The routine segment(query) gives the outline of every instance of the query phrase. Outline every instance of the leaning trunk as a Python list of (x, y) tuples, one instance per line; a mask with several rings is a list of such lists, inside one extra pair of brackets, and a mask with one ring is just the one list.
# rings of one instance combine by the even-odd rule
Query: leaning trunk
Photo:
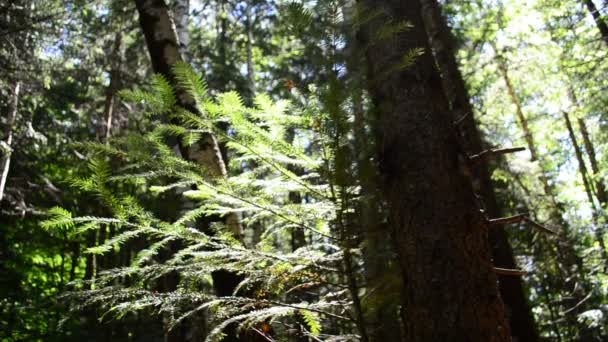
[[(381, 181), (380, 186), (387, 204), (388, 222), (398, 256), (403, 282), (401, 317), (406, 341), (510, 341), (510, 335), (491, 262), (486, 223), (476, 204), (475, 197), (467, 170), (468, 158), (459, 142), (449, 115), (448, 106), (430, 48), (421, 15), (419, 0), (383, 0), (379, 1), (363, 0), (363, 7), (382, 11), (384, 15), (378, 15), (365, 23), (368, 87), (377, 116), (376, 129)], [(387, 39), (380, 33), (389, 17), (409, 22), (414, 26)], [(418, 55), (411, 65), (403, 65), (404, 56)]]
[[(184, 60), (180, 52), (177, 34), (166, 3), (162, 0), (135, 0), (140, 18), (140, 24), (144, 33), (154, 71), (159, 74), (164, 75), (172, 84), (176, 90), (178, 101), (178, 105), (196, 113), (196, 108), (193, 98), (185, 90), (180, 88), (175, 80), (171, 68), (175, 64)], [(180, 146), (181, 152), (184, 158), (200, 164), (216, 177), (227, 177), (227, 170), (216, 137), (208, 132), (199, 143), (188, 149)], [(212, 274), (215, 292), (219, 296), (231, 296), (240, 281), (239, 275), (225, 271), (219, 271)], [(237, 240), (242, 238), (242, 228), (239, 215), (230, 214), (223, 218), (227, 227)], [(239, 341), (235, 331), (229, 330), (224, 341)]]
[(582, 150), (578, 142), (568, 113), (564, 111), (563, 114), (569, 136), (575, 150), (575, 154), (579, 165), (579, 169), (588, 198), (593, 211), (593, 217), (595, 225), (596, 240), (598, 241), (604, 262), (608, 264), (608, 249), (607, 251), (603, 235), (603, 229), (599, 229), (598, 222), (599, 213), (598, 213), (592, 193), (589, 178), (589, 174), (583, 156)]
[(595, 5), (592, 0), (583, 0), (585, 5), (592, 16), (595, 23), (597, 27), (600, 32), (602, 40), (608, 45), (608, 25)]
[[(473, 155), (480, 153), (483, 149), (482, 139), (474, 118), (474, 112), (470, 102), (469, 95), (455, 57), (455, 49), (450, 31), (447, 23), (436, 0), (420, 0), (425, 25), (432, 47), (436, 61), (441, 73), (444, 89), (450, 103), (452, 114), (451, 119), (459, 122), (461, 140), (468, 154)], [(538, 337), (533, 316), (530, 309), (524, 290), (521, 278), (503, 275), (499, 277), (499, 288), (501, 296), (504, 301), (513, 338), (522, 341), (537, 341)], [(471, 170), (474, 183), (474, 189), (481, 198), (484, 204), (486, 213), (489, 218), (501, 217), (501, 211), (495, 196), (487, 160), (482, 160), (476, 167)], [(488, 232), (495, 267), (511, 269), (517, 268), (513, 252), (508, 240), (507, 234), (502, 226), (495, 226)]]
[(190, 56), (188, 48), (190, 43), (190, 37), (188, 28), (189, 16), (189, 11), (190, 5), (189, 0), (175, 0), (173, 4), (173, 10), (176, 32), (177, 32), (178, 40), (179, 51), (182, 57), (186, 62), (190, 62)]

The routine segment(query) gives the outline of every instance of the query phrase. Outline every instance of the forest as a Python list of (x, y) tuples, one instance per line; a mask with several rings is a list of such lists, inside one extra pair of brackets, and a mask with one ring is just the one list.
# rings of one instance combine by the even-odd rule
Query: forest
[(1, 0), (0, 15), (0, 341), (293, 342), (343, 341), (608, 342), (608, 0)]

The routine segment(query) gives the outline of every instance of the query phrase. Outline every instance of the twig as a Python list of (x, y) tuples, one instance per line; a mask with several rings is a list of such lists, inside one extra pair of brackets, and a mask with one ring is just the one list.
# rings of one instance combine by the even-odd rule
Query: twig
[(526, 220), (526, 214), (518, 214), (513, 216), (500, 218), (492, 219), (488, 220), (489, 225), (503, 225), (508, 224), (519, 223)]
[(510, 153), (521, 152), (527, 149), (524, 147), (513, 147), (511, 148), (491, 149), (485, 150), (477, 154), (470, 156), (469, 160), (474, 163), (485, 160), (489, 158)]
[(575, 310), (581, 306), (585, 302), (589, 299), (590, 299), (593, 293), (594, 292), (590, 292), (588, 295), (572, 307), (562, 313), (564, 315), (569, 313)]
[(528, 223), (534, 227), (548, 234), (557, 235), (557, 233), (550, 229), (531, 219), (528, 214), (518, 214), (516, 215), (502, 218), (490, 219), (487, 221), (489, 225), (499, 225), (519, 223)]
[(512, 276), (520, 276), (527, 275), (528, 273), (524, 271), (515, 269), (509, 269), (503, 268), (493, 267), (493, 271), (494, 270), (496, 274)]
[(472, 113), (468, 112), (464, 114), (453, 123), (456, 127), (457, 126), (464, 122), (467, 117), (471, 115), (471, 114)]
[(258, 329), (253, 327), (251, 329), (253, 330), (260, 335), (265, 339), (270, 342), (276, 342), (275, 340), (269, 337), (264, 333)]

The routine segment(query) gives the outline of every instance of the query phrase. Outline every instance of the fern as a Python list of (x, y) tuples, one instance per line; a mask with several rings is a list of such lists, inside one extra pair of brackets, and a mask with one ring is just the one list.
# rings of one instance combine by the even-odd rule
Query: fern
[[(343, 283), (344, 243), (335, 232), (339, 219), (352, 213), (351, 201), (356, 201), (358, 189), (354, 186), (340, 186), (341, 197), (336, 195), (332, 179), (337, 164), (332, 159), (344, 143), (334, 144), (332, 117), (321, 113), (319, 99), (311, 95), (308, 108), (301, 108), (288, 101), (275, 101), (265, 94), (257, 96), (252, 107), (245, 105), (238, 93), (230, 92), (211, 97), (204, 81), (185, 64), (177, 64), (173, 70), (181, 88), (196, 101), (197, 113), (176, 107), (175, 93), (163, 78), (154, 77), (150, 91), (123, 92), (131, 99), (144, 102), (145, 110), (151, 113), (173, 115), (172, 124), (157, 124), (143, 136), (116, 138), (111, 147), (83, 143), (95, 156), (89, 164), (91, 176), (71, 182), (80, 189), (95, 194), (111, 213), (112, 217), (75, 216), (64, 210), (52, 209), (51, 216), (43, 225), (46, 229), (73, 229), (76, 233), (113, 226), (116, 233), (101, 244), (88, 248), (87, 253), (104, 254), (126, 246), (135, 239), (146, 242), (127, 266), (99, 272), (97, 278), (89, 281), (93, 289), (71, 292), (75, 310), (92, 305), (104, 308), (107, 316), (119, 318), (130, 312), (143, 311), (165, 316), (174, 325), (198, 313), (206, 314), (212, 327), (207, 341), (221, 340), (224, 327), (235, 323), (243, 334), (267, 324), (277, 329), (304, 321), (306, 328), (303, 333), (320, 338), (323, 318), (337, 319), (354, 332), (354, 323), (342, 313), (352, 308), (351, 297)], [(233, 154), (232, 165), (243, 172), (231, 172), (227, 178), (218, 178), (194, 160), (183, 160), (167, 142), (181, 139), (182, 147), (199, 148), (207, 134), (214, 134)], [(163, 219), (140, 203), (138, 196), (142, 190), (150, 197), (176, 196), (181, 209), (178, 217)], [(225, 217), (233, 214), (241, 215), (247, 231), (259, 226), (256, 244), (251, 237), (241, 241), (231, 235), (225, 222), (215, 222), (201, 231), (196, 224), (202, 219)], [(218, 298), (210, 290), (210, 275), (218, 271), (229, 271), (242, 277), (232, 296)], [(165, 293), (150, 291), (155, 281), (170, 273), (180, 274), (180, 284), (176, 290)], [(293, 232), (303, 232), (309, 243), (293, 251), (284, 249)], [(307, 144), (293, 144), (285, 138), (288, 130), (296, 132)], [(307, 148), (312, 144), (325, 145), (321, 153)], [(293, 202), (289, 197), (295, 192), (306, 201)], [(217, 129), (217, 122), (229, 123), (230, 130)], [(348, 247), (355, 258), (361, 257), (358, 250)], [(310, 303), (302, 301), (302, 297), (310, 298)], [(341, 336), (327, 334), (327, 339)], [(291, 11), (306, 11), (295, 7)]]
[(305, 310), (300, 310), (299, 312), (302, 316), (308, 327), (312, 336), (317, 337), (318, 337), (321, 332), (322, 329), (321, 322), (317, 313)]

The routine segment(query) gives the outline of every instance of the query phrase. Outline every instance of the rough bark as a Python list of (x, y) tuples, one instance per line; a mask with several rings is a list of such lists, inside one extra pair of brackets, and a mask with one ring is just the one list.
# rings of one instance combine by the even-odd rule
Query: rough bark
[(5, 188), (10, 167), (13, 135), (13, 131), (15, 123), (17, 117), (21, 83), (17, 82), (14, 87), (13, 92), (12, 100), (8, 110), (7, 120), (5, 130), (5, 140), (2, 145), (3, 150), (2, 153), (2, 172), (0, 180), (0, 203), (4, 196)]
[[(455, 57), (455, 49), (449, 27), (436, 0), (420, 0), (425, 25), (442, 79), (446, 95), (450, 103), (452, 112), (451, 120), (460, 120), (462, 142), (467, 153), (472, 155), (479, 153), (484, 149), (480, 133), (474, 118), (474, 112), (467, 89)], [(537, 341), (538, 337), (533, 316), (530, 309), (523, 286), (521, 278), (502, 275), (499, 279), (499, 290), (504, 303), (513, 339), (519, 341)], [(471, 170), (475, 190), (483, 202), (486, 214), (490, 219), (503, 216), (495, 196), (487, 160), (484, 160)], [(494, 265), (498, 267), (512, 269), (517, 268), (512, 249), (509, 243), (507, 234), (502, 226), (492, 227), (488, 234), (492, 250)]]
[(595, 23), (597, 27), (600, 32), (602, 40), (608, 45), (608, 25), (595, 5), (592, 0), (583, 0), (584, 5), (585, 5), (592, 16)]
[[(364, 24), (368, 70), (368, 87), (377, 117), (376, 129), (381, 181), (380, 186), (388, 209), (388, 225), (393, 236), (403, 279), (401, 318), (404, 330), (403, 341), (510, 341), (509, 327), (505, 320), (503, 304), (498, 293), (496, 276), (492, 268), (485, 221), (479, 210), (467, 171), (466, 158), (448, 114), (448, 107), (422, 20), (419, 0), (363, 0), (364, 8), (381, 10), (384, 15), (376, 16)], [(408, 21), (414, 26), (387, 39), (378, 34), (389, 18)], [(403, 56), (411, 53), (414, 48), (422, 52), (411, 66), (402, 67)]]

